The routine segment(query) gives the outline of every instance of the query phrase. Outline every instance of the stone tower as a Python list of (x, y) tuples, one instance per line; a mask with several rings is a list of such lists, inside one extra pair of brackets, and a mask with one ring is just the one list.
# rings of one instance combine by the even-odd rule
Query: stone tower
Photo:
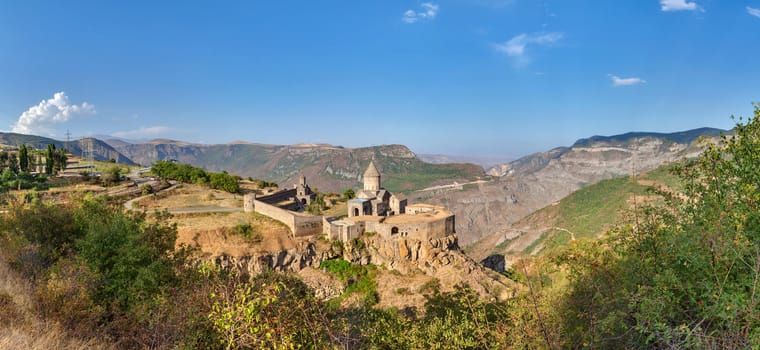
[(381, 176), (373, 161), (370, 161), (369, 165), (363, 176), (364, 190), (367, 191), (379, 191), (381, 187), (380, 184)]

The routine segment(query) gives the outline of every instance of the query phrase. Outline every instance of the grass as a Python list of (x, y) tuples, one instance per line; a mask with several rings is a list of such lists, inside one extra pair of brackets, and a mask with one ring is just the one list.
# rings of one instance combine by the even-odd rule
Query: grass
[(100, 339), (81, 339), (59, 324), (55, 322), (44, 320), (34, 313), (34, 303), (32, 297), (34, 291), (30, 284), (9, 267), (4, 257), (0, 256), (0, 349), (28, 349), (32, 350), (53, 349), (73, 350), (78, 349), (111, 349), (115, 347)]
[[(568, 230), (574, 234), (576, 239), (594, 239), (621, 219), (624, 211), (631, 209), (631, 200), (633, 195), (640, 197), (638, 204), (651, 199), (652, 194), (648, 192), (649, 186), (641, 185), (639, 181), (649, 181), (666, 186), (677, 191), (681, 189), (682, 185), (678, 177), (670, 173), (671, 165), (665, 165), (639, 176), (635, 181), (629, 177), (623, 177), (601, 181), (595, 184), (587, 186), (563, 198), (556, 207), (546, 207), (541, 211), (556, 210), (556, 220), (552, 225), (558, 229), (551, 229), (543, 232), (539, 238), (524, 249), (523, 254), (534, 254), (540, 252), (547, 252), (568, 244), (572, 239), (571, 235), (562, 229)], [(509, 242), (504, 242), (496, 247), (504, 249)]]
[(383, 186), (394, 192), (408, 193), (431, 186), (435, 181), (459, 179), (460, 180), (473, 180), (483, 175), (482, 168), (468, 164), (431, 164), (418, 161), (406, 167), (396, 167), (390, 162), (384, 163), (383, 170)]
[(377, 268), (373, 265), (361, 266), (363, 265), (354, 264), (342, 259), (333, 259), (324, 261), (320, 265), (320, 269), (323, 269), (341, 281), (346, 284), (346, 289), (341, 295), (330, 300), (329, 304), (331, 308), (337, 309), (346, 298), (352, 295), (358, 295), (365, 305), (375, 305), (378, 301), (377, 284), (375, 280), (377, 273)]
[(677, 191), (682, 191), (684, 186), (683, 182), (681, 181), (679, 177), (671, 173), (672, 169), (674, 165), (664, 165), (656, 169), (641, 175), (639, 179), (644, 180), (653, 181), (659, 184), (666, 186), (671, 189)]

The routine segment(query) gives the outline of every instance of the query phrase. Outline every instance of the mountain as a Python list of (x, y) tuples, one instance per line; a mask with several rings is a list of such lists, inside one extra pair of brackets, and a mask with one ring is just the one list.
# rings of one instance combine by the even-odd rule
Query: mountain
[(433, 154), (422, 154), (418, 153), (417, 155), (419, 159), (425, 162), (435, 164), (458, 163), (471, 163), (480, 165), (487, 169), (501, 163), (505, 163), (513, 160), (515, 158), (502, 156), (503, 157), (489, 156), (471, 156), (455, 155)]
[[(591, 166), (590, 171), (595, 172), (597, 167), (614, 168), (613, 173), (623, 173), (634, 170), (632, 166), (639, 166), (648, 171), (663, 161), (662, 157), (670, 157), (668, 160), (689, 156), (689, 153), (698, 152), (698, 148), (693, 147), (694, 142), (701, 136), (710, 137), (715, 137), (726, 130), (711, 128), (700, 128), (681, 132), (669, 133), (633, 132), (611, 136), (595, 136), (577, 140), (571, 147), (559, 147), (546, 152), (535, 153), (506, 164), (501, 164), (488, 169), (487, 174), (494, 176), (502, 176), (518, 174), (535, 173), (542, 171), (547, 166), (570, 168), (569, 172), (584, 170), (576, 166)], [(587, 164), (587, 161), (598, 161), (600, 164)], [(627, 169), (619, 169), (622, 164)]]
[(469, 185), (414, 193), (412, 199), (448, 206), (457, 216), (457, 231), (463, 245), (470, 244), (491, 233), (507, 229), (511, 224), (535, 211), (559, 200), (580, 188), (607, 179), (649, 171), (666, 163), (696, 156), (701, 152), (701, 147), (696, 142), (699, 136), (714, 137), (723, 130), (703, 128), (670, 134), (648, 133), (633, 133), (611, 136), (598, 136), (579, 140), (571, 146), (555, 148), (549, 151), (534, 154), (489, 169), (487, 173), (495, 177), (491, 180)]
[(407, 192), (438, 184), (441, 181), (457, 181), (464, 182), (481, 178), (485, 175), (482, 167), (472, 164), (432, 164), (423, 162), (404, 145), (388, 145), (360, 148), (347, 148), (323, 144), (273, 145), (242, 142), (208, 145), (161, 139), (139, 144), (114, 144), (119, 151), (140, 164), (150, 164), (158, 160), (172, 159), (204, 168), (211, 171), (225, 171), (242, 176), (274, 181), (283, 186), (293, 184), (301, 174), (305, 175), (310, 185), (324, 191), (340, 192), (347, 188), (359, 188), (362, 175), (370, 159), (375, 159), (383, 174), (383, 185), (391, 191)]
[(654, 170), (638, 175), (634, 178), (628, 176), (605, 180), (584, 187), (559, 200), (540, 209), (512, 224), (508, 228), (490, 234), (468, 247), (468, 255), (479, 261), (493, 255), (505, 256), (507, 263), (523, 256), (541, 254), (559, 246), (565, 245), (574, 239), (591, 238), (599, 237), (609, 228), (624, 218), (626, 210), (636, 205), (661, 201), (662, 197), (648, 191), (650, 187), (659, 188), (666, 192), (677, 193), (683, 190), (683, 184), (679, 178), (670, 172), (671, 165), (664, 165)]
[(23, 144), (38, 149), (45, 149), (49, 144), (53, 144), (59, 149), (67, 149), (74, 155), (83, 156), (88, 148), (91, 141), (94, 159), (102, 161), (108, 161), (112, 159), (120, 163), (132, 165), (132, 160), (125, 156), (108, 144), (100, 140), (93, 138), (88, 138), (73, 140), (68, 142), (56, 140), (40, 136), (12, 133), (0, 133), (0, 144), (17, 147)]

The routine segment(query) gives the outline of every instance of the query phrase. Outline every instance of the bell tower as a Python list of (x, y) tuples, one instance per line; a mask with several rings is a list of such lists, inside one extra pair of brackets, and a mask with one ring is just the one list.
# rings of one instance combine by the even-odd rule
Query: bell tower
[(373, 161), (370, 161), (369, 165), (364, 174), (363, 177), (364, 191), (379, 191), (381, 187), (381, 176)]

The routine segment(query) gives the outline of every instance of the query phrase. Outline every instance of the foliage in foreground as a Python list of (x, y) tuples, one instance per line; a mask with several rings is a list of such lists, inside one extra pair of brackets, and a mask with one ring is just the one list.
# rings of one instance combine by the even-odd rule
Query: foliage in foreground
[(760, 109), (756, 105), (754, 118), (737, 124), (735, 137), (723, 137), (718, 144), (709, 144), (698, 159), (676, 169), (684, 183), (683, 196), (662, 193), (667, 199), (667, 206), (648, 207), (630, 215), (629, 219), (603, 240), (578, 243), (554, 260), (569, 273), (569, 290), (558, 306), (562, 321), (560, 326), (567, 334), (567, 346), (574, 347), (590, 345), (612, 348), (744, 348), (760, 345), (760, 193)]

